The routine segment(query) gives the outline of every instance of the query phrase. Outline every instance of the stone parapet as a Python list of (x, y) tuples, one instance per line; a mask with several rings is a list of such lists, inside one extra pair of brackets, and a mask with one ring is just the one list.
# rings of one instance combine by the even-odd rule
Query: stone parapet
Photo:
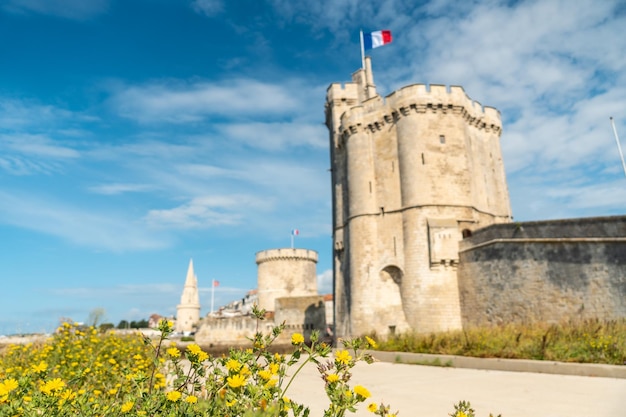
[(318, 259), (318, 253), (315, 251), (306, 249), (284, 248), (279, 249), (273, 249), (262, 251), (256, 253), (256, 263), (260, 264), (264, 262), (278, 260), (300, 260), (311, 261), (317, 263)]

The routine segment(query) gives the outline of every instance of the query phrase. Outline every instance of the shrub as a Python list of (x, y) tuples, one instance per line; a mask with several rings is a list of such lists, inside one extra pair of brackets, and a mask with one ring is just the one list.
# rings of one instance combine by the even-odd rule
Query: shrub
[[(371, 357), (362, 351), (370, 346), (367, 340), (355, 339), (345, 343), (344, 348), (332, 354), (331, 346), (319, 341), (316, 332), (308, 345), (301, 334), (292, 335), (293, 353), (289, 356), (269, 352), (269, 348), (285, 327), (279, 325), (268, 334), (257, 333), (251, 340), (252, 346), (247, 349), (231, 349), (228, 355), (213, 357), (204, 352), (197, 344), (189, 344), (183, 353), (172, 343), (167, 341), (172, 332), (172, 322), (163, 321), (159, 324), (160, 338), (154, 341), (135, 335), (102, 334), (93, 328), (83, 329), (65, 322), (48, 342), (37, 345), (11, 346), (0, 358), (0, 416), (31, 416), (42, 415), (58, 417), (82, 415), (88, 417), (113, 416), (308, 416), (309, 408), (288, 398), (289, 387), (302, 368), (310, 362), (317, 364), (324, 381), (329, 403), (324, 416), (343, 416), (371, 397), (368, 388), (350, 385), (350, 371), (358, 361), (372, 362)], [(370, 403), (367, 408), (378, 416), (394, 416), (388, 405)], [(264, 312), (255, 310), (258, 319), (262, 319)], [(293, 376), (287, 378), (287, 371), (294, 367)]]

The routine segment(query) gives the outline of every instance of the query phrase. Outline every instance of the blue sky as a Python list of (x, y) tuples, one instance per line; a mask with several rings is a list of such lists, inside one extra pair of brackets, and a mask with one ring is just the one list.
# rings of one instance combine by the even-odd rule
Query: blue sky
[(83, 322), (94, 308), (104, 308), (109, 322), (147, 318), (151, 313), (174, 314), (183, 286), (189, 259), (193, 259), (201, 290), (202, 315), (210, 309), (210, 280), (220, 280), (214, 304), (223, 305), (256, 287), (255, 252), (290, 245), (290, 229), (301, 230), (295, 246), (318, 250), (320, 290), (331, 292), (331, 221), (328, 135), (323, 123), (324, 92), (331, 82), (346, 82), (360, 65), (359, 30), (392, 30), (393, 44), (371, 51), (375, 80), (381, 95), (411, 83), (462, 85), (471, 98), (501, 110), (505, 130), (501, 139), (514, 218), (518, 221), (626, 214), (626, 181), (608, 117), (614, 116), (618, 133), (626, 138), (626, 4), (622, 1), (417, 1), (157, 0), (0, 0), (0, 175), (0, 333), (51, 331), (62, 316)]

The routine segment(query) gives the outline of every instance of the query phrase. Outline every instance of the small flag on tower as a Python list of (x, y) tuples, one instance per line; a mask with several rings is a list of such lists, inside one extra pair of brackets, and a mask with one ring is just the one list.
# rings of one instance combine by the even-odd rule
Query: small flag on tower
[(392, 42), (392, 35), (390, 30), (381, 30), (368, 33), (363, 33), (363, 46), (365, 50), (372, 49), (388, 44)]
[(219, 286), (219, 281), (217, 280), (213, 280), (213, 287), (215, 287)]
[(298, 229), (293, 229), (292, 231), (292, 235), (295, 236), (299, 235), (299, 233), (300, 233)]

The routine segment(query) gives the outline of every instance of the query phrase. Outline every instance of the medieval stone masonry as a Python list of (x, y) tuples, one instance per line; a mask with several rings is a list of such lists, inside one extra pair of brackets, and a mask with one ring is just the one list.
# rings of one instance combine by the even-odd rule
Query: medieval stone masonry
[[(479, 254), (485, 245), (472, 249), (465, 245), (467, 264), (460, 264), (459, 242), (485, 227), (513, 222), (500, 145), (501, 123), (499, 111), (470, 99), (461, 87), (417, 84), (401, 88), (384, 98), (378, 95), (373, 80), (370, 58), (365, 57), (365, 67), (355, 72), (350, 83), (330, 85), (327, 91), (325, 111), (329, 131), (332, 169), (335, 324), (337, 336), (356, 336), (371, 332), (383, 335), (407, 331), (429, 332), (459, 329), (465, 325), (493, 323), (488, 304), (499, 296), (497, 280), (521, 282), (532, 278), (539, 283), (535, 290), (520, 293), (511, 287), (506, 299), (511, 309), (498, 302), (498, 318), (529, 320), (528, 309), (517, 311), (515, 307), (524, 305), (539, 292), (551, 290), (550, 301), (560, 297), (554, 288), (568, 288), (572, 285), (543, 285), (547, 278), (538, 271), (552, 270), (569, 261), (572, 251), (562, 250), (548, 260), (553, 265), (542, 269), (532, 259), (528, 259), (524, 270), (510, 268), (505, 257), (488, 269)], [(604, 244), (611, 245), (610, 271), (592, 285), (605, 288), (595, 294), (618, 291), (618, 304), (602, 317), (626, 316), (625, 230), (621, 227)], [(578, 250), (585, 252), (597, 250), (588, 246), (599, 242), (587, 239)], [(545, 321), (560, 318), (559, 309), (541, 316)], [(513, 254), (522, 241), (509, 244), (506, 254)], [(570, 297), (566, 303), (581, 304)], [(482, 292), (484, 282), (492, 285)], [(594, 275), (582, 280), (595, 280)], [(536, 262), (545, 262), (540, 255)], [(539, 273), (531, 278), (530, 271)]]
[[(513, 223), (500, 143), (502, 125), (499, 111), (470, 99), (461, 87), (418, 84), (406, 86), (385, 97), (378, 95), (374, 84), (370, 58), (365, 57), (364, 67), (353, 74), (351, 83), (329, 85), (325, 104), (326, 124), (329, 130), (332, 173), (334, 292), (332, 298), (317, 295), (315, 266), (319, 255), (311, 250), (287, 248), (257, 252), (258, 290), (237, 303), (236, 311), (224, 309), (203, 319), (195, 338), (211, 345), (233, 345), (245, 343), (260, 325), (249, 314), (252, 301), (268, 312), (264, 326), (287, 325), (288, 335), (295, 330), (309, 336), (314, 329), (328, 337), (351, 337), (375, 332), (381, 336), (410, 331), (435, 332), (465, 328), (470, 326), (539, 321), (550, 322), (581, 318), (613, 319), (626, 316), (626, 216)], [(199, 320), (199, 305), (192, 263), (178, 309), (177, 330), (184, 331)], [(327, 314), (329, 303), (334, 302), (334, 318)]]

